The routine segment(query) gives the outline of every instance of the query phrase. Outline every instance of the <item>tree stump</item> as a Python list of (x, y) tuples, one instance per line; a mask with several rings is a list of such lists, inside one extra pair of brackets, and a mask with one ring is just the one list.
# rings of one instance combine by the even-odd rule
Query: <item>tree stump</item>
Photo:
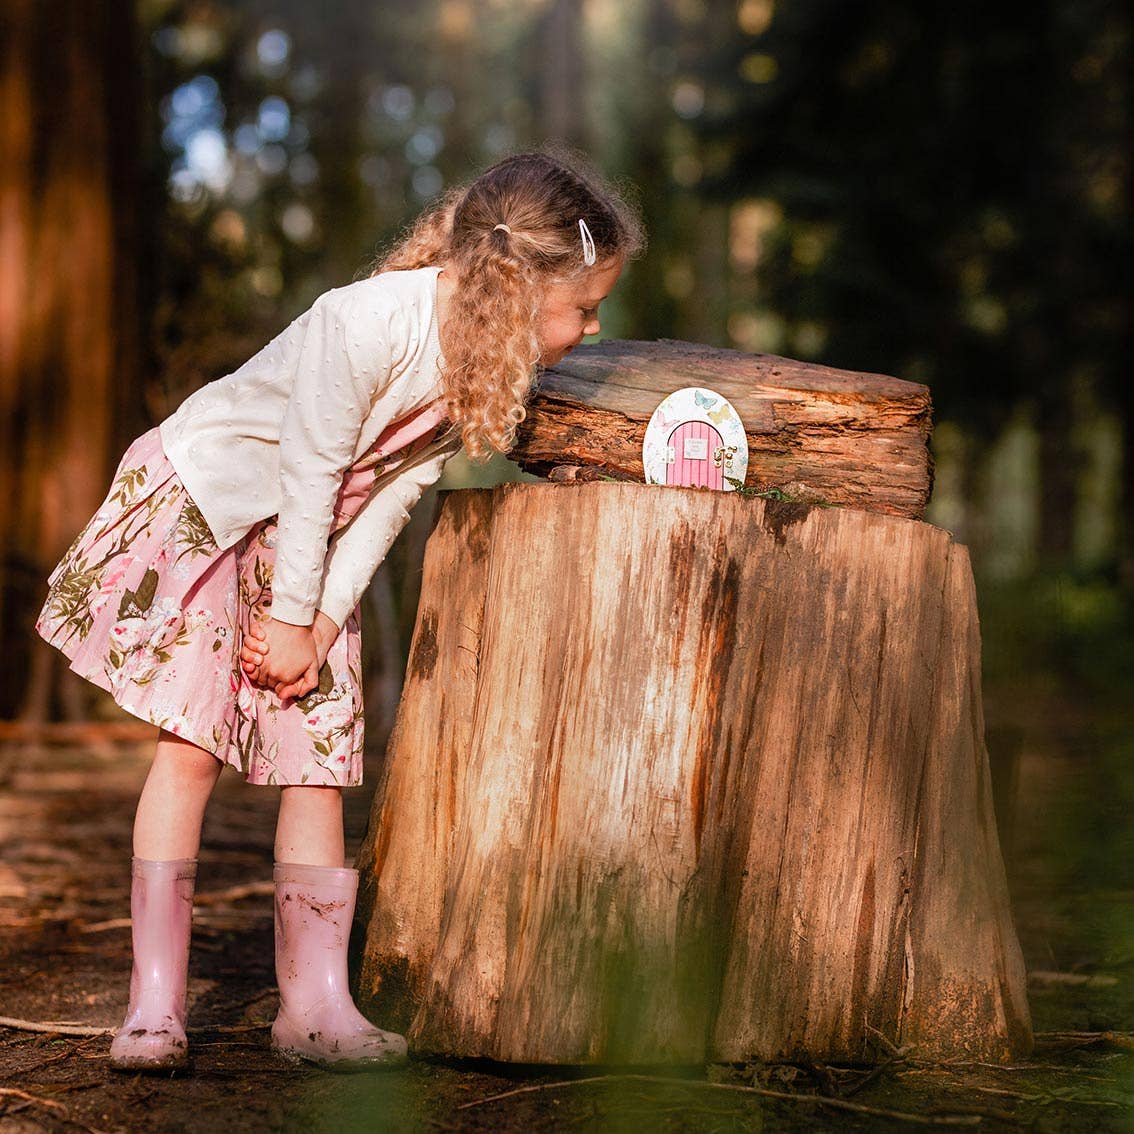
[(1022, 957), (1013, 927), (992, 808), (980, 692), (980, 640), (968, 552), (935, 526), (887, 515), (761, 500), (730, 493), (617, 483), (527, 484), (445, 493), (429, 544), (406, 683), (360, 862), (366, 935), (358, 998), (377, 1021), (406, 1031), (416, 1051), (524, 1062), (686, 1063), (747, 1060), (859, 1061), (878, 1051), (876, 1031), (929, 1057), (1011, 1061), (1031, 1049)]

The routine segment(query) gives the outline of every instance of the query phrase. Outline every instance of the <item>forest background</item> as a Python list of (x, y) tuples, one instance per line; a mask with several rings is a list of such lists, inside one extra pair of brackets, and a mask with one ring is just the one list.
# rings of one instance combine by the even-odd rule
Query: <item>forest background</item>
[[(31, 632), (49, 570), (101, 499), (121, 450), (203, 383), (233, 370), (327, 289), (355, 280), (433, 196), (510, 152), (557, 140), (582, 148), (606, 174), (635, 186), (651, 241), (609, 302), (603, 337), (676, 338), (896, 376), (928, 384), (934, 397), (936, 481), (928, 519), (971, 547), (984, 633), (985, 704), (1001, 834), (1030, 968), (1134, 973), (1134, 712), (1128, 704), (1134, 645), (1134, 394), (1124, 364), (1130, 356), (1130, 13), (1107, 0), (1044, 0), (1021, 10), (965, 0), (942, 6), (883, 0), (424, 0), (413, 5), (357, 0), (140, 0), (132, 4), (6, 2), (0, 15), (0, 470), (2, 720), (117, 719), (115, 707), (75, 682)], [(372, 736), (388, 730), (416, 605), (415, 572), (432, 509), (425, 502), (368, 596)], [(519, 475), (506, 461), (481, 471), (456, 460), (442, 485), (453, 487)], [(1084, 1001), (1082, 1027), (1131, 1027), (1113, 1002)]]

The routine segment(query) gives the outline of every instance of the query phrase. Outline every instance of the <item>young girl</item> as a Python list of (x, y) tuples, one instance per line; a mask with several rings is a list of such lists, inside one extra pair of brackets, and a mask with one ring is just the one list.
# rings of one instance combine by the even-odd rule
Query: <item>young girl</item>
[(106, 500), (55, 570), (37, 627), (82, 676), (109, 691), (122, 708), (160, 727), (156, 754), (140, 797), (134, 827), (131, 901), (133, 964), (128, 1013), (111, 1046), (111, 1066), (122, 1070), (167, 1070), (186, 1066), (185, 1001), (192, 901), (204, 808), (224, 764), (232, 764), (252, 783), (281, 787), (275, 849), (275, 950), (280, 1002), (271, 1042), (282, 1055), (323, 1065), (365, 1066), (404, 1058), (404, 1037), (375, 1028), (357, 1011), (347, 987), (346, 950), (359, 876), (344, 864), (341, 788), (361, 784), (363, 741), (358, 601), (413, 506), (462, 443), (473, 460), (509, 449), (539, 366), (554, 365), (587, 335), (599, 332), (598, 308), (644, 240), (634, 212), (591, 174), (539, 153), (509, 157), (429, 209), (368, 278), (330, 292), (237, 371), (196, 391), (174, 414), (128, 447)]

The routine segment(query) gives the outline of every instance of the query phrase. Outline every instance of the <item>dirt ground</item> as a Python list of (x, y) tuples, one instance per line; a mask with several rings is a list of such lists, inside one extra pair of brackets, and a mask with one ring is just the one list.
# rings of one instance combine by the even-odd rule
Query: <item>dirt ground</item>
[[(1071, 961), (1074, 973), (1037, 982), (1031, 993), (1039, 1043), (1033, 1057), (1014, 1068), (922, 1065), (913, 1053), (884, 1057), (879, 1068), (723, 1067), (650, 1070), (516, 1068), (413, 1061), (403, 1070), (345, 1076), (288, 1065), (270, 1053), (267, 1026), (275, 1010), (271, 898), (266, 884), (248, 898), (197, 903), (189, 988), (194, 1072), (178, 1078), (115, 1074), (107, 1067), (108, 1036), (67, 1036), (0, 1026), (0, 1134), (90, 1131), (279, 1132), (302, 1131), (523, 1131), (690, 1132), (917, 1129), (932, 1126), (1027, 1127), (1039, 1131), (1134, 1129), (1133, 960), (1101, 979), (1089, 950)], [(115, 1027), (125, 1011), (129, 966), (128, 885), (132, 810), (149, 762), (149, 745), (117, 745), (99, 750), (37, 747), (0, 751), (0, 1017)], [(207, 816), (197, 895), (270, 879), (276, 791), (253, 788), (226, 771)], [(1017, 913), (1026, 951), (1037, 952), (1062, 938), (1051, 908), (1024, 878)], [(369, 796), (369, 788), (347, 794), (350, 854), (363, 836)], [(827, 1096), (824, 1103), (728, 1089), (731, 1085), (791, 1095)], [(1031, 957), (1028, 967), (1067, 968), (1066, 957)]]

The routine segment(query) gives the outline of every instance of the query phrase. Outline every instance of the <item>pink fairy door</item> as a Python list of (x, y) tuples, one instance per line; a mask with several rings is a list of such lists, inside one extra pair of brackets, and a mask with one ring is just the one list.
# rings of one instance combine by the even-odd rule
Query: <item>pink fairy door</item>
[(667, 485), (705, 487), (720, 490), (724, 489), (723, 466), (714, 464), (714, 452), (723, 445), (720, 433), (710, 425), (697, 421), (688, 421), (678, 426), (670, 435), (668, 443), (672, 457), (666, 467), (666, 481)]

